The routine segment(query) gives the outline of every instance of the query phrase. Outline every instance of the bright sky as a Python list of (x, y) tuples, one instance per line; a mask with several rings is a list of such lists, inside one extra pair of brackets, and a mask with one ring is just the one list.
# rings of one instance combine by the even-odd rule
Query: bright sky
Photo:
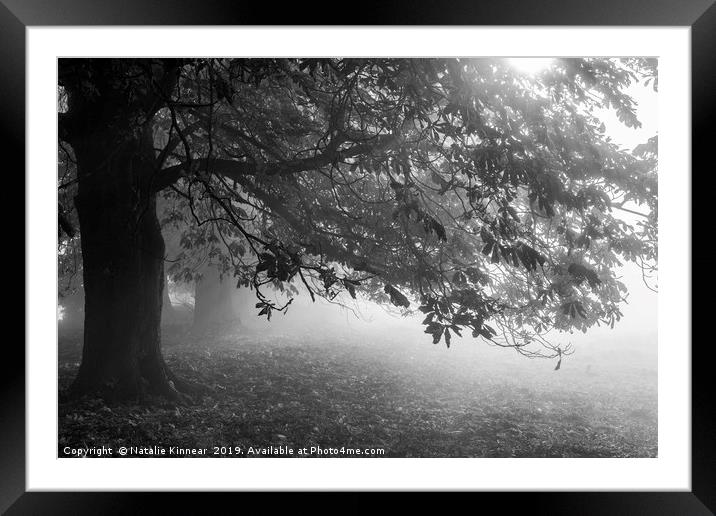
[[(619, 343), (650, 344), (656, 349), (657, 319), (657, 294), (645, 286), (641, 271), (636, 265), (629, 263), (622, 267), (622, 280), (629, 290), (628, 303), (623, 309), (624, 318), (613, 329), (594, 327), (586, 334), (572, 334), (569, 339), (575, 344), (588, 341), (592, 342), (604, 339)], [(646, 142), (649, 138), (657, 134), (658, 126), (658, 96), (651, 84), (647, 86), (643, 83), (634, 83), (625, 90), (637, 103), (637, 116), (642, 125), (640, 128), (629, 128), (619, 121), (614, 110), (603, 110), (595, 113), (606, 125), (606, 134), (611, 137), (612, 141), (627, 150), (633, 150), (636, 146)], [(537, 73), (550, 65), (552, 60), (547, 58), (511, 58), (510, 63), (525, 74)], [(620, 213), (621, 218), (631, 224), (639, 219), (626, 213)], [(655, 282), (653, 278), (649, 285), (654, 286)]]
[[(637, 350), (651, 354), (656, 352), (657, 320), (657, 294), (645, 286), (640, 270), (635, 264), (627, 263), (620, 271), (622, 281), (629, 290), (628, 303), (622, 307), (623, 317), (612, 330), (607, 326), (591, 327), (586, 334), (578, 332), (557, 337), (554, 341), (564, 343), (571, 342), (580, 354), (588, 352), (599, 354), (614, 353), (615, 348), (626, 350)], [(597, 114), (603, 121), (606, 127), (607, 135), (611, 137), (613, 142), (629, 150), (646, 141), (657, 133), (658, 126), (657, 111), (657, 93), (653, 91), (652, 87), (634, 83), (627, 91), (637, 103), (637, 115), (643, 126), (637, 129), (627, 127), (619, 121), (613, 111), (605, 110)], [(360, 312), (369, 319), (383, 322), (386, 329), (390, 319), (378, 308), (363, 306)], [(532, 59), (520, 59), (519, 67), (527, 73), (533, 73), (540, 69), (536, 64), (525, 62)], [(629, 223), (635, 222), (637, 217), (622, 212), (618, 214)], [(424, 336), (418, 333), (423, 329), (412, 321), (412, 326), (405, 326), (413, 330), (424, 340)], [(360, 326), (350, 317), (345, 317), (348, 322)], [(654, 286), (653, 279), (650, 285)]]
[[(626, 264), (620, 272), (622, 281), (629, 289), (628, 302), (622, 309), (624, 316), (611, 330), (608, 326), (592, 327), (585, 335), (578, 331), (571, 335), (558, 336), (554, 341), (564, 343), (570, 342), (586, 353), (586, 348), (596, 353), (612, 353), (615, 347), (637, 349), (651, 353), (656, 353), (657, 317), (657, 294), (644, 285), (640, 270), (635, 264)], [(643, 126), (637, 129), (626, 127), (619, 121), (613, 112), (605, 110), (597, 114), (604, 122), (608, 136), (617, 144), (629, 150), (646, 141), (657, 133), (658, 124), (657, 115), (657, 93), (642, 84), (634, 84), (627, 91), (637, 103), (637, 115)], [(397, 322), (375, 306), (364, 305), (360, 307), (361, 314), (369, 320), (382, 321), (382, 328), (386, 329)], [(540, 71), (536, 63), (529, 63), (530, 59), (520, 59), (519, 66), (526, 74)], [(421, 327), (413, 322), (406, 321), (406, 331), (414, 331), (420, 340), (425, 340)], [(360, 323), (345, 313), (345, 321), (357, 328), (361, 327)], [(618, 213), (629, 223), (636, 221), (637, 217), (622, 212)], [(301, 318), (318, 317), (307, 311), (301, 311)], [(325, 312), (315, 311), (321, 317), (325, 317)]]
[[(623, 268), (623, 281), (629, 289), (629, 304), (623, 308), (624, 317), (613, 330), (594, 328), (586, 335), (574, 337), (574, 342), (584, 339), (591, 340), (595, 337), (607, 336), (611, 339), (635, 341), (648, 340), (656, 348), (657, 320), (657, 294), (646, 287), (642, 281), (641, 272), (635, 265), (629, 264)], [(658, 126), (658, 95), (650, 85), (646, 86), (642, 83), (631, 85), (626, 91), (637, 103), (637, 116), (643, 126), (637, 129), (627, 127), (619, 122), (614, 111), (604, 111), (599, 115), (605, 123), (607, 133), (615, 143), (630, 151), (638, 145), (644, 143), (651, 137), (657, 134)], [(631, 218), (631, 222), (636, 218)]]
[(647, 86), (643, 84), (632, 84), (626, 91), (638, 104), (637, 112), (638, 118), (642, 124), (642, 127), (637, 129), (627, 127), (619, 122), (614, 112), (605, 110), (600, 116), (603, 120), (607, 128), (608, 134), (614, 142), (630, 150), (640, 144), (645, 143), (648, 139), (656, 134), (658, 127), (658, 114), (657, 93), (652, 89), (651, 85)]

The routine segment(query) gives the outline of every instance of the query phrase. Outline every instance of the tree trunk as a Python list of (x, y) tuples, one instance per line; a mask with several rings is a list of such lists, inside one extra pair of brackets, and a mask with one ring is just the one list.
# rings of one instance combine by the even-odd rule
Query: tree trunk
[(202, 272), (202, 279), (196, 282), (193, 330), (199, 332), (231, 324), (240, 325), (240, 319), (234, 307), (232, 298), (235, 285), (228, 277), (221, 278), (216, 268), (211, 266), (206, 266)]
[(81, 236), (85, 314), (83, 353), (80, 369), (72, 387), (72, 394), (99, 393), (110, 399), (138, 398), (148, 393), (179, 397), (178, 391), (189, 388), (169, 371), (161, 355), (160, 332), (164, 283), (164, 243), (156, 213), (157, 167), (152, 131), (153, 117), (165, 104), (168, 93), (177, 84), (180, 59), (61, 59), (58, 65), (60, 83), (66, 94), (66, 111), (59, 113), (59, 137), (73, 146), (77, 168), (78, 192), (75, 199)]
[(84, 345), (81, 367), (72, 388), (75, 394), (99, 392), (113, 399), (136, 398), (148, 393), (177, 397), (176, 380), (166, 367), (162, 356), (160, 327), (165, 279), (164, 270), (164, 244), (156, 211), (156, 195), (151, 189), (152, 165), (145, 143), (138, 138), (118, 143), (102, 145), (90, 138), (86, 145), (77, 145), (75, 150), (78, 163), (79, 189), (75, 201), (78, 212), (82, 240), (83, 274), (85, 293)]

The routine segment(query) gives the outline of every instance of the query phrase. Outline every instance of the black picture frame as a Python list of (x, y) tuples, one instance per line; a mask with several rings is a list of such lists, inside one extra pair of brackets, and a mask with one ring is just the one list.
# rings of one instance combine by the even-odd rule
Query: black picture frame
[[(597, 3), (584, 0), (554, 0), (538, 2), (526, 0), (428, 2), (364, 1), (333, 19), (321, 18), (317, 13), (339, 13), (334, 2), (279, 4), (218, 0), (190, 1), (186, 0), (0, 0), (0, 60), (3, 76), (0, 80), (0, 140), (4, 145), (3, 162), (9, 175), (20, 181), (12, 195), (25, 199), (24, 169), (25, 125), (25, 28), (40, 25), (151, 25), (344, 24), (346, 19), (356, 25), (456, 25), (691, 26), (692, 118), (692, 169), (706, 175), (712, 146), (716, 84), (716, 6), (713, 0), (603, 0)], [(504, 512), (524, 505), (536, 513), (563, 514), (712, 514), (716, 509), (716, 433), (710, 415), (715, 412), (710, 339), (692, 340), (692, 492), (548, 493), (475, 493), (470, 496), (498, 502)], [(190, 507), (185, 493), (25, 493), (25, 354), (17, 339), (4, 343), (5, 366), (0, 377), (0, 509), (8, 514), (90, 514), (149, 513), (149, 501), (160, 501), (164, 513), (187, 511)], [(694, 188), (692, 220), (694, 225), (707, 221), (708, 200), (697, 195), (710, 195), (707, 188)], [(692, 271), (708, 271), (712, 267), (708, 252), (692, 256)], [(708, 303), (701, 304), (693, 297), (693, 322), (707, 320)], [(211, 494), (224, 504), (234, 494)], [(246, 493), (241, 494), (243, 504), (247, 503)], [(705, 234), (693, 228), (692, 235)], [(26, 276), (33, 272), (25, 265)], [(23, 264), (28, 263), (23, 249)]]

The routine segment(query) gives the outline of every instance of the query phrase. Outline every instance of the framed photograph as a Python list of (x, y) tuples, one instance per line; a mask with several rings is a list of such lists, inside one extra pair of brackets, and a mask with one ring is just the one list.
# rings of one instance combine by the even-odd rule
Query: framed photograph
[(56, 3), (8, 2), (2, 7), (4, 138), (25, 172), (26, 275), (26, 347), (8, 373), (3, 412), (4, 453), (1, 507), (10, 514), (110, 510), (134, 513), (142, 502), (125, 492), (342, 491), (516, 491), (538, 512), (710, 514), (716, 505), (709, 358), (691, 336), (692, 311), (706, 306), (691, 299), (693, 208), (709, 204), (692, 201), (691, 169), (708, 150), (707, 130), (713, 107), (715, 9), (710, 2), (664, 3), (643, 12), (635, 1), (594, 8), (570, 1), (539, 8), (517, 1), (487, 7), (462, 2), (448, 8), (384, 5), (356, 15), (352, 25), (320, 24), (291, 7), (274, 15), (227, 6)]

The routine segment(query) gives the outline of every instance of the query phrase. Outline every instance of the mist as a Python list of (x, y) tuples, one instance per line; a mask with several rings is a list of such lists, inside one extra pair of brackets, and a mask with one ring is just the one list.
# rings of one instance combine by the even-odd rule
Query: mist
[[(657, 134), (657, 92), (642, 79), (655, 73), (656, 61), (638, 58), (630, 65), (615, 59), (484, 59), (456, 62), (433, 60), (195, 60), (178, 70), (172, 61), (143, 66), (126, 59), (98, 72), (142, 79), (146, 69), (182, 83), (183, 101), (145, 103), (165, 106), (147, 115), (153, 125), (148, 150), (138, 142), (103, 173), (119, 174), (127, 164), (159, 163), (160, 170), (146, 168), (143, 196), (128, 195), (122, 205), (133, 231), (105, 215), (119, 194), (91, 177), (95, 198), (71, 200), (81, 157), (65, 149), (60, 157), (62, 194), (85, 210), (82, 243), (70, 226), (77, 216), (69, 207), (59, 212), (68, 229), (58, 248), (60, 287), (58, 305), (59, 457), (111, 446), (110, 456), (164, 455), (178, 445), (182, 456), (324, 456), (318, 448), (342, 457), (657, 457), (657, 276), (636, 264), (655, 260), (655, 221), (647, 211), (656, 204), (656, 158), (630, 152)], [(76, 102), (82, 92), (68, 82), (59, 94)], [(628, 65), (636, 70), (632, 83), (615, 80)], [(66, 75), (84, 77), (86, 70), (69, 62)], [(93, 141), (90, 133), (74, 137), (76, 142)], [(205, 114), (207, 97), (218, 103)], [(150, 95), (140, 82), (136, 94)], [(601, 89), (590, 91), (598, 75)]]

